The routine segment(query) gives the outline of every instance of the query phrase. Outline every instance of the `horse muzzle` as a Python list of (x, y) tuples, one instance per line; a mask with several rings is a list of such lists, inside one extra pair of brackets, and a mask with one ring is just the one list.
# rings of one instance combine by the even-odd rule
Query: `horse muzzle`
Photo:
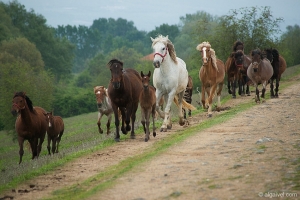
[(102, 107), (102, 103), (97, 103), (98, 108), (101, 108)]
[(253, 68), (254, 73), (255, 72), (258, 72), (258, 68)]
[(159, 68), (160, 66), (160, 62), (158, 61), (154, 61), (153, 64), (155, 68)]
[(115, 89), (119, 89), (120, 87), (120, 82), (113, 82), (113, 88)]

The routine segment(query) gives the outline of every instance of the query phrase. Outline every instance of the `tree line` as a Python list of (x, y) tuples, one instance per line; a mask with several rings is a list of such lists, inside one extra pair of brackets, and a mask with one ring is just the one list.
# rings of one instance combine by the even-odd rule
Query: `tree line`
[(214, 16), (204, 11), (200, 11), (180, 17), (177, 25), (163, 24), (149, 32), (140, 31), (135, 27), (133, 22), (125, 19), (101, 18), (95, 19), (90, 27), (80, 25), (75, 27), (70, 25), (54, 27), (47, 25), (47, 20), (41, 15), (35, 13), (32, 9), (27, 11), (24, 5), (15, 0), (6, 4), (0, 1), (0, 81), (0, 129), (13, 130), (15, 120), (10, 113), (11, 103), (14, 92), (25, 91), (32, 100), (34, 105), (38, 105), (48, 110), (53, 110), (55, 115), (67, 117), (96, 111), (96, 105), (92, 87), (99, 85), (107, 86), (110, 79), (110, 72), (106, 66), (107, 62), (112, 58), (118, 58), (124, 62), (124, 67), (146, 72), (153, 71), (152, 61), (142, 60), (144, 56), (152, 53), (150, 37), (155, 37), (159, 34), (169, 35), (169, 39), (173, 42), (177, 55), (186, 62), (189, 73), (192, 77), (195, 85), (200, 87), (200, 82), (198, 76), (199, 69), (202, 63), (196, 47), (200, 42), (209, 41), (216, 52), (218, 58), (225, 61), (231, 52), (233, 43), (237, 40), (243, 41), (245, 46), (245, 52), (249, 53), (253, 48), (277, 48), (287, 61), (289, 67), (300, 63), (300, 25), (288, 26), (285, 32), (281, 32), (279, 26), (283, 19), (279, 17), (275, 19), (269, 7), (253, 7), (230, 10), (228, 15), (220, 16)]

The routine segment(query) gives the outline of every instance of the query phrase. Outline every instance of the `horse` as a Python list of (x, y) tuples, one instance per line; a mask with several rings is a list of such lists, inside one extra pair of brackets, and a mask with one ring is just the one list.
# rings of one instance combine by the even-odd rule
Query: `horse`
[[(179, 124), (182, 126), (186, 123), (183, 117), (182, 107), (193, 110), (197, 108), (187, 103), (183, 98), (184, 93), (188, 82), (188, 73), (185, 62), (181, 59), (177, 57), (174, 46), (167, 36), (158, 35), (154, 40), (151, 36), (152, 46), (154, 53), (153, 65), (155, 67), (153, 75), (153, 84), (156, 89), (156, 108), (161, 118), (164, 118), (164, 120), (160, 130), (165, 132), (172, 127), (171, 117), (170, 112), (172, 101), (174, 101), (178, 107)], [(163, 95), (166, 102), (165, 110), (163, 112), (159, 106), (159, 102)]]
[[(201, 100), (203, 109), (204, 108), (208, 108), (208, 117), (212, 117), (212, 101), (215, 95), (216, 92), (217, 94), (218, 100), (217, 104), (217, 108), (218, 110), (221, 106), (220, 98), (224, 82), (225, 74), (225, 67), (223, 61), (220, 60), (216, 58), (215, 52), (211, 47), (210, 43), (208, 42), (203, 42), (196, 47), (196, 48), (201, 54), (203, 64), (199, 71), (199, 78), (202, 83)], [(205, 101), (205, 91), (207, 94), (207, 98)]]
[(247, 69), (251, 62), (251, 58), (248, 56), (244, 54), (244, 46), (242, 42), (240, 41), (236, 41), (233, 46), (233, 51), (230, 55), (225, 63), (225, 69), (227, 76), (227, 80), (228, 94), (232, 94), (232, 98), (236, 98), (236, 88), (238, 83), (239, 90), (238, 91), (239, 95), (244, 95), (245, 93), (245, 84), (246, 86), (246, 92), (249, 97), (250, 93), (249, 86), (248, 84)]
[[(142, 79), (139, 73), (135, 70), (130, 68), (126, 69), (123, 69), (123, 62), (117, 59), (111, 59), (107, 65), (110, 69), (111, 73), (111, 79), (109, 83), (108, 90), (108, 96), (110, 97), (115, 118), (116, 133), (115, 137), (115, 141), (118, 142), (120, 141), (119, 126), (118, 110), (122, 111), (121, 112), (122, 118), (122, 125), (121, 130), (123, 134), (127, 134), (127, 132), (131, 130), (130, 138), (133, 139), (135, 138), (134, 127), (136, 116), (136, 112), (138, 107), (139, 101), (140, 92), (141, 92), (143, 88)], [(126, 127), (124, 127), (124, 122), (126, 123)], [(132, 124), (130, 127), (130, 119)]]
[(150, 121), (150, 115), (152, 115), (153, 130), (153, 134), (154, 138), (156, 136), (155, 127), (155, 122), (156, 106), (156, 102), (155, 89), (150, 83), (151, 72), (150, 71), (145, 76), (141, 70), (142, 84), (143, 82), (143, 89), (140, 94), (139, 99), (140, 106), (141, 110), (141, 118), (142, 118), (141, 122), (143, 126), (145, 134), (145, 142), (146, 142), (150, 139), (149, 135), (150, 133), (149, 129)]
[[(281, 76), (286, 69), (287, 66), (286, 63), (285, 59), (280, 55), (277, 49), (270, 48), (264, 50), (265, 57), (270, 61), (273, 68), (273, 75), (270, 80), (270, 88), (271, 98), (278, 98), (279, 84), (281, 77)], [(274, 91), (274, 85), (273, 83), (275, 79), (276, 81), (276, 87)]]
[(108, 119), (107, 120), (107, 125), (106, 123), (107, 131), (107, 136), (110, 132), (110, 125), (112, 117), (113, 111), (112, 104), (110, 99), (108, 95), (107, 89), (103, 86), (95, 86), (94, 89), (94, 93), (96, 97), (98, 112), (98, 122), (97, 120), (98, 129), (99, 133), (103, 134), (103, 131), (101, 127), (101, 120), (104, 115), (106, 115)]
[(64, 124), (63, 119), (59, 116), (55, 116), (54, 117), (53, 112), (48, 112), (45, 114), (48, 126), (47, 128), (47, 132), (48, 138), (47, 136), (48, 145), (47, 143), (48, 154), (51, 155), (50, 149), (51, 149), (50, 143), (52, 142), (52, 154), (60, 152), (58, 151), (59, 147), (59, 144), (61, 140), (61, 138), (64, 132)]
[[(189, 74), (188, 79), (188, 83), (184, 94), (183, 99), (190, 104), (192, 103), (192, 99), (193, 85), (193, 81), (191, 76)], [(187, 119), (186, 115), (186, 111), (185, 109), (181, 109), (183, 110), (184, 118), (185, 119)], [(190, 118), (191, 116), (191, 111), (192, 110), (188, 109), (188, 114)]]
[(265, 98), (265, 93), (266, 87), (269, 81), (273, 74), (273, 68), (269, 60), (265, 58), (262, 57), (262, 54), (260, 49), (254, 49), (251, 54), (252, 58), (252, 62), (248, 68), (247, 73), (248, 77), (250, 78), (254, 85), (256, 89), (256, 93), (255, 100), (256, 103), (259, 103), (260, 101), (258, 86), (261, 83), (263, 87), (262, 91), (261, 98)]
[(38, 158), (42, 148), (42, 144), (44, 140), (47, 129), (47, 123), (45, 115), (46, 111), (40, 107), (33, 107), (32, 102), (25, 92), (16, 92), (13, 97), (12, 104), (13, 102), (11, 113), (15, 116), (18, 114), (15, 124), (15, 129), (18, 135), (19, 151), (20, 160), (19, 158), (19, 165), (22, 161), (22, 158), (24, 153), (23, 146), (25, 140), (29, 141), (32, 153), (32, 159)]

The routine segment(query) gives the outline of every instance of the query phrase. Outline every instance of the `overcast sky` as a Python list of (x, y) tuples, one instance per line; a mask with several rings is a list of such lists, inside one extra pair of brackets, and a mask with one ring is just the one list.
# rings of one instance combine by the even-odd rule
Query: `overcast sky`
[[(152, 1), (146, 0), (18, 0), (18, 2), (24, 5), (27, 10), (33, 9), (35, 13), (43, 15), (47, 19), (47, 24), (53, 27), (57, 27), (59, 25), (84, 25), (89, 27), (93, 22), (93, 20), (101, 18), (122, 18), (128, 21), (133, 21), (138, 30), (143, 30), (148, 32), (165, 23), (165, 24), (172, 25), (179, 24), (181, 16), (185, 16), (187, 14), (193, 14), (199, 11), (204, 11), (212, 15), (221, 16), (229, 13), (230, 10), (244, 7), (265, 6), (270, 6), (274, 19), (277, 18), (282, 17), (285, 21), (279, 25), (284, 33), (288, 25), (294, 26), (296, 24), (300, 25), (300, 0), (150, 0)], [(10, 2), (12, 0), (0, 0), (6, 3)]]

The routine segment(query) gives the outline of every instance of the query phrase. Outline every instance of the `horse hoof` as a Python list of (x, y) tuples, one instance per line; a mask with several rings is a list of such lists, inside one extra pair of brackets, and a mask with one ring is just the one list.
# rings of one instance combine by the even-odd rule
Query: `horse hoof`
[(130, 137), (131, 139), (135, 139), (135, 135), (131, 135)]
[(123, 128), (121, 128), (122, 133), (125, 135), (127, 134), (127, 131)]
[(148, 142), (149, 138), (145, 138), (145, 142)]
[[(172, 123), (171, 125), (167, 125), (167, 129), (171, 129), (172, 127)], [(166, 132), (166, 131), (165, 130), (165, 132)]]
[(160, 132), (167, 132), (167, 128), (162, 128), (161, 127)]
[(233, 99), (237, 98), (235, 97), (237, 96), (232, 96)]
[(99, 133), (102, 134), (103, 134), (103, 130), (99, 130)]
[(156, 137), (156, 132), (153, 132), (153, 137)]
[(126, 126), (126, 131), (130, 131), (131, 130), (131, 126), (129, 125)]
[(120, 142), (120, 138), (115, 138), (115, 140), (114, 138), (115, 142)]
[(212, 114), (208, 114), (208, 118), (211, 118), (212, 116)]

